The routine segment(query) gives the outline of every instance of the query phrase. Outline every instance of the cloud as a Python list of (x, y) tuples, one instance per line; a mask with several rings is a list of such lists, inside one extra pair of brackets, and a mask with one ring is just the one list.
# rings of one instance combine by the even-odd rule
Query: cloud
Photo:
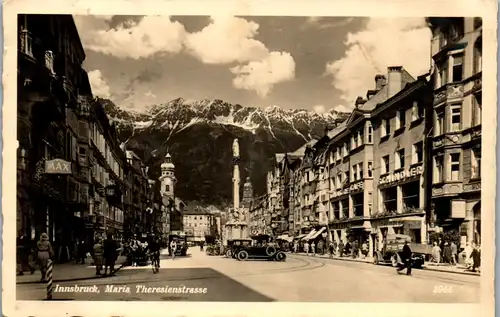
[(102, 98), (109, 98), (111, 94), (110, 93), (110, 88), (109, 86), (103, 78), (102, 74), (100, 70), (95, 70), (88, 72), (89, 81), (92, 88), (93, 94)]
[[(211, 22), (199, 32), (188, 33), (183, 24), (177, 21), (173, 21), (168, 17), (149, 16), (127, 19), (123, 17), (75, 17), (75, 21), (80, 32), (85, 49), (121, 58), (146, 59), (160, 53), (166, 53), (177, 54), (183, 52), (188, 53), (206, 64), (234, 64), (227, 69), (237, 76), (233, 79), (233, 86), (238, 89), (255, 90), (260, 97), (266, 97), (271, 91), (275, 84), (295, 78), (295, 62), (292, 56), (287, 52), (273, 52), (268, 49), (265, 44), (253, 38), (258, 34), (259, 24), (242, 18), (227, 15), (211, 17)], [(142, 74), (131, 81), (129, 85), (135, 85), (139, 82), (146, 81), (156, 74)], [(126, 97), (137, 92), (132, 89), (126, 89)]]
[(313, 107), (313, 111), (317, 112), (318, 113), (324, 113), (326, 109), (324, 105), (316, 105)]
[(340, 112), (344, 112), (348, 113), (352, 111), (352, 109), (347, 107), (343, 105), (339, 105), (335, 107), (334, 106), (334, 111)]
[(326, 67), (326, 73), (332, 76), (332, 85), (342, 92), (341, 97), (352, 107), (357, 96), (364, 95), (367, 90), (374, 88), (374, 75), (379, 74), (386, 74), (388, 66), (402, 66), (413, 76), (424, 74), (430, 69), (430, 45), (431, 33), (423, 18), (396, 18), (392, 19), (370, 18), (364, 29), (356, 33), (348, 33), (345, 43), (348, 47), (344, 57), (336, 61), (328, 63)]
[(262, 59), (269, 55), (269, 51), (263, 43), (253, 38), (258, 32), (259, 24), (241, 18), (228, 16), (230, 17), (211, 17), (212, 22), (200, 31), (191, 34), (186, 37), (186, 47), (189, 52), (206, 64), (225, 64), (235, 62), (245, 62)]
[(150, 90), (148, 91), (144, 94), (145, 97), (154, 99), (154, 98), (158, 97)]
[(274, 84), (293, 79), (295, 75), (295, 62), (293, 58), (289, 53), (277, 52), (271, 52), (267, 57), (259, 61), (252, 61), (244, 65), (231, 68), (231, 72), (237, 76), (233, 80), (233, 84), (235, 88), (256, 91), (260, 97), (265, 98), (271, 91)]
[(306, 19), (306, 24), (305, 22), (304, 27), (308, 28), (309, 27), (314, 27), (320, 29), (325, 29), (338, 27), (347, 25), (354, 21), (354, 17), (348, 17), (344, 18), (340, 17), (325, 17), (311, 16)]
[(186, 34), (184, 26), (177, 21), (171, 21), (169, 17), (161, 16), (147, 16), (138, 21), (136, 20), (130, 22), (122, 21), (113, 28), (109, 27), (110, 20), (106, 19), (102, 19), (107, 26), (105, 29), (100, 28), (88, 29), (79, 26), (79, 30), (84, 30), (82, 40), (86, 48), (94, 51), (124, 59), (129, 58), (136, 59), (147, 58), (159, 53), (179, 53), (182, 49)]

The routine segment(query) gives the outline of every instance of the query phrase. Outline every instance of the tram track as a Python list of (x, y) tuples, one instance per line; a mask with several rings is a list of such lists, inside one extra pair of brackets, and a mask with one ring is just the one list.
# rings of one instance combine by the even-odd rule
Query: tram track
[[(451, 273), (429, 271), (418, 269), (412, 269), (413, 273), (411, 277), (422, 280), (432, 280), (437, 282), (453, 284), (461, 286), (476, 287), (480, 287), (479, 279), (474, 280), (469, 276), (458, 275)], [(377, 266), (373, 264), (352, 262), (315, 257), (307, 257), (314, 261), (326, 263), (330, 265), (339, 266), (367, 271), (372, 271), (377, 270), (381, 272), (381, 274), (394, 275), (395, 268), (386, 266)], [(300, 256), (291, 256), (296, 259)]]

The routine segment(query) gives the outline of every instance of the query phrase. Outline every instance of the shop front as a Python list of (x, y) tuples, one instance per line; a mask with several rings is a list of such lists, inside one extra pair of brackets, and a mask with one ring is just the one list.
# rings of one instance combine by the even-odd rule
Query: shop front
[(403, 234), (408, 236), (411, 238), (411, 242), (418, 243), (425, 243), (426, 239), (422, 237), (422, 226), (426, 227), (425, 220), (425, 212), (414, 212), (416, 213), (411, 213), (380, 217), (376, 218), (372, 218), (371, 222), (372, 228), (372, 233), (376, 250), (381, 251), (384, 239), (389, 235), (398, 234)]

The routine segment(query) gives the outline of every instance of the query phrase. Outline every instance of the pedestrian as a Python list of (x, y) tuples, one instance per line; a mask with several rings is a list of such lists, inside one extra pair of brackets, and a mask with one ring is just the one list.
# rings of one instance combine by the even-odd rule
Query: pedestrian
[(333, 255), (335, 251), (335, 244), (332, 242), (330, 242), (329, 249), (329, 256), (330, 258), (334, 256)]
[(104, 261), (104, 251), (102, 239), (97, 239), (95, 244), (93, 248), (94, 256), (94, 264), (96, 267), (96, 275), (101, 275), (101, 271)]
[(410, 246), (409, 246), (407, 241), (405, 241), (402, 252), (401, 253), (401, 260), (403, 261), (404, 265), (403, 267), (397, 269), (398, 272), (403, 270), (405, 267), (407, 270), (406, 275), (411, 275), (412, 265), (412, 259), (411, 261), (412, 252)]
[(353, 243), (352, 253), (352, 257), (355, 258), (357, 258), (359, 254), (359, 243), (356, 239)]
[(451, 248), (448, 242), (445, 242), (444, 244), (444, 248), (442, 254), (443, 252), (443, 262), (447, 264), (451, 264), (451, 257), (452, 253), (451, 252)]
[(363, 259), (364, 257), (365, 259), (368, 254), (368, 244), (365, 242), (367, 241), (363, 242), (361, 249), (361, 254), (363, 255)]
[(317, 250), (320, 255), (324, 255), (324, 247), (323, 242), (324, 241), (320, 240), (317, 245)]
[(37, 256), (40, 267), (41, 275), (41, 282), (45, 282), (46, 280), (46, 275), (47, 265), (48, 261), (54, 257), (54, 252), (48, 236), (46, 233), (42, 233), (40, 237), (40, 239), (37, 243), (36, 248), (37, 252)]
[(298, 244), (299, 243), (295, 242), (293, 248), (293, 252), (296, 253), (298, 252)]
[(473, 265), (473, 261), (472, 256), (473, 249), (468, 241), (464, 250), (465, 260), (466, 268), (468, 269), (472, 269)]
[(473, 245), (473, 249), (471, 254), (472, 262), (473, 262), (472, 269), (473, 272), (476, 272), (476, 269), (480, 267), (480, 249), (478, 245), (474, 244)]
[(107, 238), (104, 242), (103, 246), (104, 264), (104, 274), (106, 277), (108, 266), (109, 268), (109, 275), (112, 276), (114, 275), (114, 267), (117, 257), (117, 249), (118, 249), (116, 241), (112, 237), (111, 233), (107, 233)]
[(24, 275), (24, 270), (29, 270), (33, 274), (35, 269), (30, 262), (30, 257), (32, 249), (31, 239), (25, 234), (24, 230), (21, 230), (17, 239), (17, 257), (18, 271), (18, 275)]
[(349, 255), (351, 252), (351, 244), (348, 240), (346, 243), (343, 251), (346, 256), (350, 256)]
[(316, 246), (314, 241), (310, 243), (312, 244), (310, 245), (312, 254), (314, 257), (316, 254)]
[(175, 258), (175, 254), (177, 249), (177, 244), (175, 239), (173, 239), (170, 244), (170, 247), (172, 256), (172, 260), (176, 259)]
[(452, 265), (456, 265), (458, 260), (457, 258), (458, 252), (458, 248), (456, 244), (452, 241), (450, 247), (451, 251), (451, 255)]
[(204, 244), (202, 241), (200, 244), (200, 251), (203, 252)]
[(345, 247), (343, 241), (340, 241), (339, 245), (338, 246), (338, 250), (337, 252), (340, 257), (342, 257), (343, 256), (344, 248)]
[(434, 241), (434, 245), (431, 251), (432, 259), (432, 261), (438, 264), (441, 262), (441, 249), (436, 241), (435, 243)]
[(304, 251), (306, 254), (307, 256), (309, 252), (309, 243), (306, 241), (304, 245)]

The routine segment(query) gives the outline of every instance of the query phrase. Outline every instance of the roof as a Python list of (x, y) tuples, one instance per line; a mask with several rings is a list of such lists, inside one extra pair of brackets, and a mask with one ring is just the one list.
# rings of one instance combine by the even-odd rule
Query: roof
[(346, 119), (339, 125), (333, 129), (328, 132), (327, 135), (330, 139), (332, 138), (341, 132), (346, 128), (347, 124), (347, 119)]

